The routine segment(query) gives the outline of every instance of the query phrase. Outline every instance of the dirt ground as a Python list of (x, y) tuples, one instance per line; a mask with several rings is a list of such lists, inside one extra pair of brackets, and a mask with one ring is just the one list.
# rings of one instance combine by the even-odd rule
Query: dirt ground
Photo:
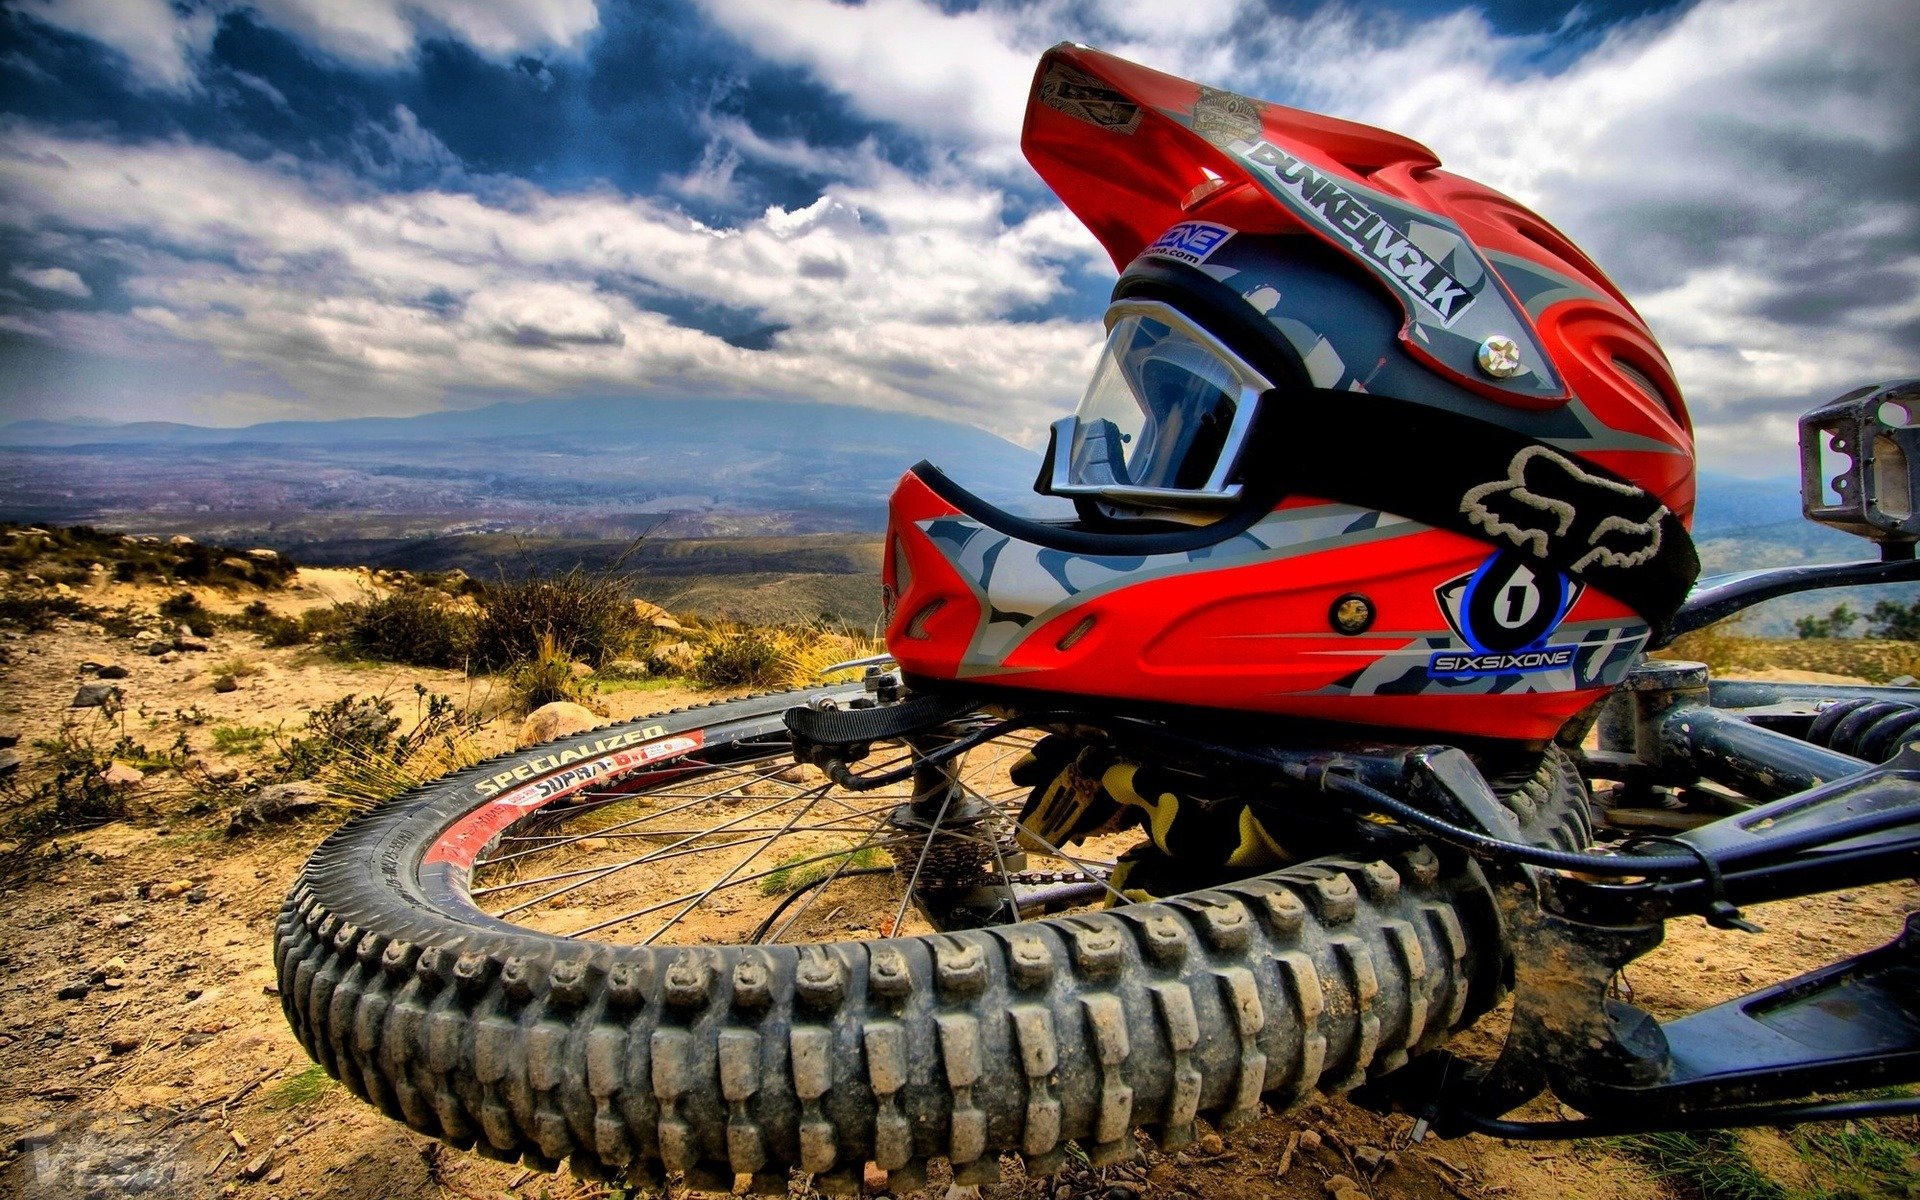
[[(132, 1194), (276, 1198), (531, 1197), (577, 1200), (607, 1195), (606, 1188), (504, 1165), (446, 1147), (389, 1121), (316, 1074), (284, 1023), (276, 996), (269, 949), (274, 917), (292, 878), (332, 822), (324, 818), (228, 838), (224, 811), (183, 812), (179, 785), (162, 773), (140, 785), (133, 817), (69, 839), (71, 852), (53, 873), (0, 894), (0, 1195), (51, 1197)], [(1331, 1101), (1169, 1154), (1040, 1183), (1013, 1178), (981, 1190), (982, 1200), (1278, 1199), (1328, 1196), (1341, 1175), (1367, 1197), (1462, 1198), (1558, 1196), (1574, 1200), (1677, 1196), (1639, 1162), (1607, 1144), (1520, 1144), (1480, 1138), (1410, 1144), (1411, 1122)], [(301, 648), (264, 650), (250, 634), (218, 633), (207, 650), (162, 663), (92, 625), (63, 621), (47, 632), (0, 639), (0, 732), (19, 736), (21, 750), (57, 731), (87, 661), (124, 664), (127, 732), (158, 746), (182, 731), (212, 768), (257, 769), (258, 758), (219, 756), (210, 731), (223, 723), (297, 727), (308, 710), (348, 692), (408, 694), (415, 681), (471, 704), (491, 701), (455, 672), (351, 667)], [(1753, 909), (1761, 936), (1711, 931), (1698, 921), (1675, 922), (1665, 945), (1630, 971), (1635, 1001), (1662, 1016), (1687, 1011), (1891, 939), (1920, 898), (1912, 886), (1885, 886)], [(370, 582), (352, 572), (304, 572), (287, 607), (344, 599)], [(613, 717), (636, 716), (705, 698), (686, 691), (654, 689), (606, 694)], [(1790, 1175), (1795, 1161), (1775, 1134), (1742, 1135), (1751, 1159)], [(241, 656), (258, 668), (229, 693), (213, 691), (211, 665)], [(480, 736), (504, 748), (516, 723), (503, 713)], [(1487, 1035), (1468, 1033), (1468, 1047), (1489, 1051)], [(1544, 1101), (1527, 1115), (1554, 1115)]]

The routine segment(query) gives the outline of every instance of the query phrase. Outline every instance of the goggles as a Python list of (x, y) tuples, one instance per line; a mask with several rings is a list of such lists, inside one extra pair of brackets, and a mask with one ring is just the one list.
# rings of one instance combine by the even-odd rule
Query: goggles
[(1169, 305), (1157, 301), (1127, 300), (1111, 305), (1105, 317), (1109, 335), (1095, 374), (1074, 415), (1053, 423), (1052, 473), (1048, 490), (1057, 495), (1091, 497), (1125, 506), (1164, 508), (1225, 506), (1239, 498), (1242, 484), (1231, 482), (1260, 396), (1273, 386), (1219, 341)]

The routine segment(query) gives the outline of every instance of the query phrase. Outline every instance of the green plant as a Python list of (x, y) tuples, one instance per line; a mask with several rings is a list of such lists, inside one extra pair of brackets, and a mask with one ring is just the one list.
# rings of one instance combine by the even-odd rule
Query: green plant
[(33, 748), (38, 752), (18, 778), (6, 780), (0, 788), (13, 804), (0, 829), (0, 841), (12, 843), (12, 849), (0, 855), (0, 878), (11, 878), (25, 872), (54, 837), (91, 829), (122, 819), (127, 814), (127, 790), (109, 784), (102, 776), (117, 760), (146, 772), (183, 768), (189, 760), (184, 730), (166, 750), (155, 751), (133, 740), (103, 712), (85, 726), (69, 717), (53, 737), (34, 740)]
[(1872, 1200), (1879, 1197), (1920, 1197), (1920, 1149), (1912, 1139), (1904, 1139), (1889, 1132), (1893, 1121), (1873, 1122), (1850, 1122), (1842, 1126), (1810, 1125), (1791, 1131), (1789, 1140), (1820, 1187), (1817, 1200)]
[(648, 630), (635, 613), (623, 577), (612, 570), (590, 571), (579, 567), (554, 576), (487, 583), (478, 596), (479, 613), (474, 636), (474, 660), (484, 668), (503, 669), (541, 656), (543, 644), (564, 648), (570, 655), (595, 667), (630, 654)]
[(1837, 638), (1847, 636), (1853, 626), (1863, 618), (1843, 603), (1833, 608), (1824, 617), (1804, 616), (1795, 621), (1796, 634), (1802, 639)]
[(775, 869), (760, 880), (757, 886), (763, 895), (772, 896), (789, 894), (819, 882), (838, 872), (885, 867), (889, 861), (887, 854), (880, 847), (866, 846), (826, 859), (810, 862), (804, 861), (813, 857), (813, 852), (797, 852), (782, 860)]
[(1682, 1196), (1704, 1200), (1788, 1200), (1787, 1189), (1760, 1173), (1729, 1134), (1719, 1131), (1702, 1133), (1664, 1132), (1614, 1139), (1613, 1146), (1645, 1165), (1655, 1177), (1674, 1186)]
[(247, 755), (258, 752), (273, 735), (273, 731), (265, 727), (239, 724), (215, 726), (211, 732), (213, 748), (220, 753), (231, 756)]
[(1920, 599), (1906, 606), (1886, 599), (1877, 602), (1868, 618), (1871, 623), (1870, 636), (1885, 639), (1908, 641), (1920, 641)]
[(229, 675), (237, 679), (249, 677), (260, 674), (263, 668), (259, 662), (246, 655), (234, 655), (211, 665), (210, 672), (215, 675)]
[(278, 1083), (267, 1093), (264, 1103), (268, 1109), (282, 1111), (314, 1104), (325, 1097), (336, 1085), (320, 1064), (312, 1064)]

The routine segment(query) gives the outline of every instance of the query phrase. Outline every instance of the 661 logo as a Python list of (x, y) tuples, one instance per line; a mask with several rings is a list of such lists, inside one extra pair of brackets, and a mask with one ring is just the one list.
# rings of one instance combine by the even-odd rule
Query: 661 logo
[(1443, 674), (1505, 674), (1565, 667), (1571, 663), (1572, 647), (1545, 646), (1546, 639), (1558, 628), (1583, 588), (1551, 568), (1511, 550), (1500, 550), (1470, 574), (1453, 579), (1436, 590), (1436, 598), (1453, 632), (1469, 647), (1472, 653), (1436, 655), (1430, 670)]

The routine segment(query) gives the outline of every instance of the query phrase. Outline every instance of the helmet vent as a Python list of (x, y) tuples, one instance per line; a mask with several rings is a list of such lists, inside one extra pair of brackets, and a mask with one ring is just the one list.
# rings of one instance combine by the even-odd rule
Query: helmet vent
[(1090, 632), (1096, 623), (1096, 618), (1090, 615), (1083, 619), (1056, 644), (1057, 650), (1063, 651), (1069, 650)]
[(916, 640), (928, 640), (929, 636), (926, 626), (928, 621), (946, 604), (945, 598), (938, 598), (918, 610), (908, 622), (904, 632), (906, 637)]
[(1616, 369), (1653, 401), (1678, 420), (1679, 415), (1675, 405), (1644, 370), (1623, 358), (1616, 356), (1611, 360)]

